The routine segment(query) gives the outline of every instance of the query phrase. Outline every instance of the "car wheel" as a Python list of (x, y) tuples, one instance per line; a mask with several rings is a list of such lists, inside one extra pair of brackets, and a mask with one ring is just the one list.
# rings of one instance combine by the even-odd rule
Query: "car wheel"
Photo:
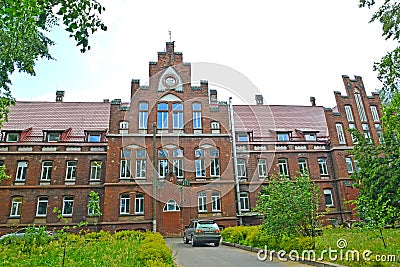
[(194, 239), (193, 235), (192, 234), (191, 239), (192, 247), (196, 247), (197, 245), (197, 244)]
[(183, 240), (184, 244), (188, 244), (189, 242), (189, 241), (184, 233), (183, 238)]
[(220, 244), (220, 242), (218, 241), (216, 242), (214, 242), (215, 247), (218, 247)]

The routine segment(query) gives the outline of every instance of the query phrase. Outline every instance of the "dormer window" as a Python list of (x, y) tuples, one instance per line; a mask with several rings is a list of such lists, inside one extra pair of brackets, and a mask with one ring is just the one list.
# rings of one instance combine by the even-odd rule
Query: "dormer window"
[(57, 142), (61, 141), (61, 133), (59, 132), (48, 132), (47, 135), (47, 142)]
[(277, 135), (277, 140), (281, 142), (289, 141), (290, 140), (289, 137), (289, 132), (278, 132)]
[(6, 134), (6, 142), (18, 142), (20, 137), (20, 133), (15, 132), (11, 133), (12, 132)]
[(87, 140), (89, 141), (87, 142), (101, 142), (101, 133), (89, 133), (88, 136)]
[(237, 136), (237, 141), (240, 142), (247, 142), (249, 141), (249, 137), (248, 133), (242, 132), (243, 133), (238, 133)]
[(305, 133), (304, 136), (305, 140), (308, 141), (316, 141), (317, 139), (316, 133)]

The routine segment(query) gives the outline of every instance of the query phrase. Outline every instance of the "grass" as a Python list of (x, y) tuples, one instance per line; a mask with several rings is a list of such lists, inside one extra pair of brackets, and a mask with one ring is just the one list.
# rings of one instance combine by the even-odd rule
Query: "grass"
[[(76, 235), (72, 234), (47, 243), (39, 242), (30, 242), (23, 240), (19, 240), (7, 245), (0, 245), (0, 266), (66, 266), (70, 267), (81, 266), (122, 266), (158, 266), (163, 267), (172, 266), (176, 266), (172, 255), (172, 251), (166, 244), (163, 238), (160, 234), (148, 232), (143, 233), (132, 231), (124, 231), (113, 235), (104, 232), (88, 234), (84, 236)], [(64, 248), (65, 250), (65, 259), (64, 256)]]
[[(349, 266), (400, 266), (400, 229), (385, 229), (383, 233), (387, 247), (385, 248), (382, 241), (379, 237), (377, 231), (367, 230), (360, 228), (356, 228), (352, 229), (325, 229), (322, 235), (316, 238), (316, 256), (321, 255), (322, 250), (329, 250), (330, 247), (333, 250), (338, 250), (337, 254), (338, 258), (337, 260), (330, 260), (328, 254), (325, 254), (324, 260)], [(360, 254), (360, 261), (351, 261), (351, 255), (349, 256), (350, 261), (346, 261), (345, 253), (349, 250), (357, 250)], [(396, 262), (377, 262), (377, 255), (385, 257), (389, 255), (394, 255), (398, 258)], [(347, 246), (341, 250), (344, 252), (342, 258), (340, 255), (340, 250), (337, 243), (339, 239), (346, 240)], [(365, 261), (363, 258), (362, 253), (368, 250), (371, 251), (370, 261)]]

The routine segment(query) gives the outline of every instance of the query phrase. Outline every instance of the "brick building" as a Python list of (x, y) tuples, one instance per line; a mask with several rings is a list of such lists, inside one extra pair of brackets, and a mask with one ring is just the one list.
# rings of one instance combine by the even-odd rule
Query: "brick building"
[[(179, 236), (191, 219), (201, 217), (214, 219), (222, 226), (232, 226), (238, 223), (251, 224), (260, 222), (260, 217), (252, 211), (256, 204), (256, 196), (272, 175), (293, 176), (306, 170), (321, 189), (320, 211), (330, 210), (325, 221), (334, 224), (354, 220), (352, 207), (344, 202), (357, 196), (349, 175), (356, 170), (356, 163), (347, 152), (354, 144), (346, 128), (358, 128), (375, 142), (379, 142), (381, 106), (378, 94), (367, 96), (361, 78), (357, 76), (353, 79), (343, 76), (347, 96), (335, 91), (337, 107), (331, 109), (317, 106), (313, 97), (310, 106), (264, 105), (262, 95), (256, 95), (256, 105), (232, 105), (218, 100), (217, 91), (209, 88), (206, 80), (194, 85), (191, 80), (191, 64), (184, 62), (182, 53), (174, 51), (174, 42), (167, 42), (165, 52), (159, 52), (157, 62), (149, 62), (149, 82), (142, 86), (139, 80), (131, 80), (131, 102), (125, 103), (118, 99), (96, 103), (89, 102), (75, 103), (63, 102), (63, 92), (57, 91), (56, 102), (19, 102), (10, 108), (9, 121), (1, 128), (0, 153), (0, 164), (4, 164), (10, 178), (0, 183), (0, 200), (4, 207), (0, 211), (0, 233), (10, 231), (9, 227), (33, 224), (60, 227), (64, 224), (52, 211), (57, 206), (72, 226), (85, 220), (93, 230), (94, 224), (87, 207), (89, 191), (99, 192), (102, 215), (98, 219), (96, 229), (115, 231), (127, 229), (156, 230), (166, 235)], [(230, 122), (231, 111), (234, 119)]]
[(60, 227), (66, 223), (57, 218), (57, 214), (52, 213), (53, 208), (58, 208), (66, 219), (68, 225), (73, 225), (86, 220), (90, 221), (88, 208), (89, 192), (94, 191), (99, 193), (102, 200), (104, 191), (106, 151), (107, 146), (106, 135), (108, 130), (110, 103), (72, 103), (63, 102), (63, 92), (58, 90), (56, 102), (23, 102), (17, 101), (16, 106), (10, 106), (9, 121), (3, 124), (1, 131), (0, 152), (0, 164), (6, 165), (6, 173), (11, 178), (1, 182), (0, 189), (0, 202), (3, 206), (0, 210), (0, 233), (10, 231), (9, 227), (33, 225), (46, 225), (50, 228)]

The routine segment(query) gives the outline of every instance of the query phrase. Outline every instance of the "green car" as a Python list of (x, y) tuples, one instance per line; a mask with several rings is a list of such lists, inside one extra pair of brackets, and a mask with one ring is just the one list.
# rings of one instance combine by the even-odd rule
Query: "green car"
[(185, 227), (185, 231), (183, 237), (183, 242), (187, 245), (190, 241), (193, 247), (194, 247), (200, 244), (213, 243), (216, 247), (219, 246), (221, 238), (221, 232), (217, 224), (214, 220), (196, 219), (191, 221), (189, 225)]

